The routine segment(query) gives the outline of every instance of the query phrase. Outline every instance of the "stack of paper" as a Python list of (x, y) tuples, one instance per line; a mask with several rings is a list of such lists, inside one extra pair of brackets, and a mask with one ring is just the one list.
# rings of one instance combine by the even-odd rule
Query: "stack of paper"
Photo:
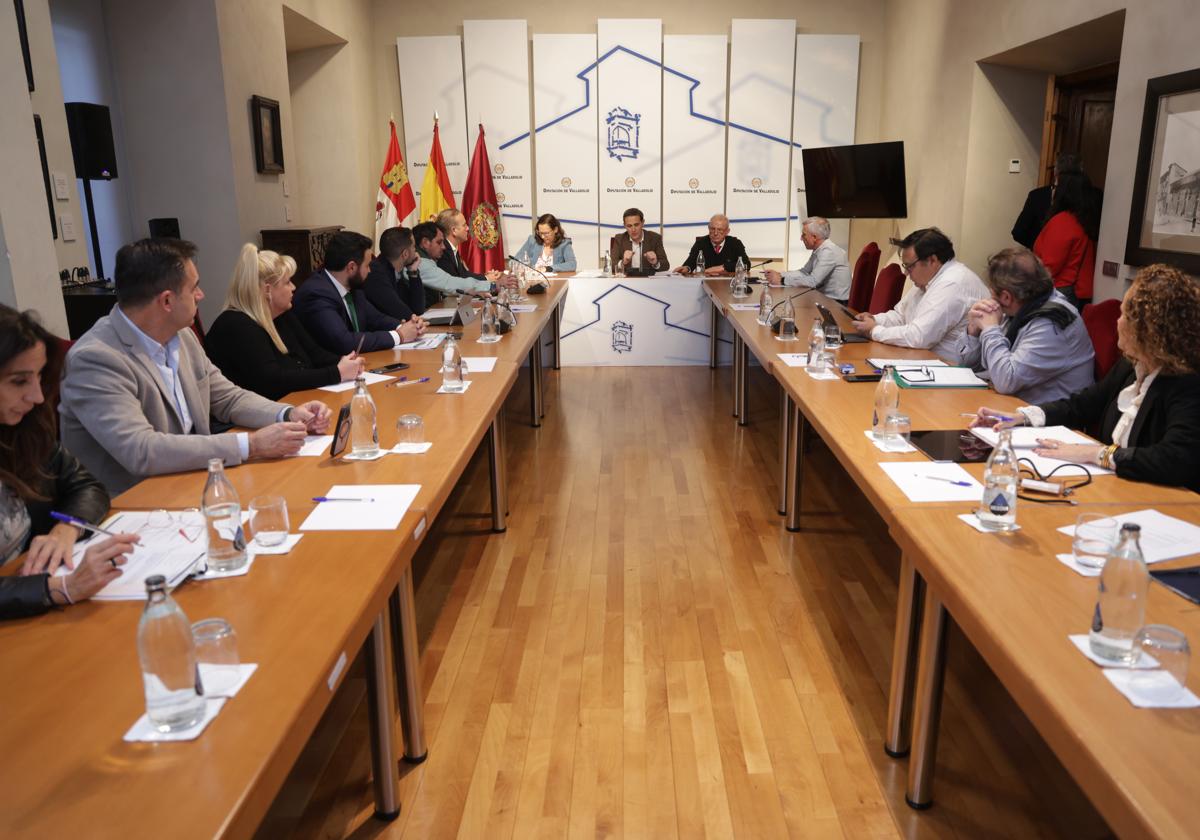
[[(1038, 440), (1055, 440), (1065, 443), (1098, 445), (1098, 441), (1064, 426), (1037, 427), (1019, 426), (1012, 429), (1012, 445), (1019, 459), (1028, 459), (1042, 475), (1046, 475), (1057, 467), (1071, 462), (1044, 456), (1035, 455), (1032, 450), (1039, 446)], [(994, 447), (999, 441), (999, 433), (988, 427), (974, 427), (969, 432)], [(1086, 469), (1093, 475), (1105, 475), (1113, 472), (1092, 464), (1087, 464)], [(1056, 474), (1056, 477), (1083, 476), (1082, 470), (1077, 467), (1075, 469), (1063, 470)]]
[(898, 385), (905, 388), (986, 388), (988, 383), (976, 375), (971, 368), (928, 364), (923, 361), (895, 367)]
[[(1118, 524), (1135, 523), (1142, 527), (1139, 541), (1145, 562), (1151, 564), (1200, 553), (1200, 526), (1162, 513), (1153, 508), (1135, 512), (1113, 515)], [(1057, 530), (1069, 536), (1074, 536), (1075, 525), (1067, 525)]]
[[(334, 385), (322, 386), (320, 390), (331, 392), (342, 392), (354, 389), (356, 383), (352, 381), (338, 383)], [(391, 380), (396, 377), (372, 373), (368, 371), (363, 374), (366, 384), (370, 385)]]
[[(397, 349), (406, 350), (425, 350), (437, 348), (449, 334), (445, 332), (428, 333), (415, 341), (399, 344)], [(424, 316), (432, 318), (440, 317), (445, 318), (451, 316), (455, 310), (447, 308), (427, 310)]]

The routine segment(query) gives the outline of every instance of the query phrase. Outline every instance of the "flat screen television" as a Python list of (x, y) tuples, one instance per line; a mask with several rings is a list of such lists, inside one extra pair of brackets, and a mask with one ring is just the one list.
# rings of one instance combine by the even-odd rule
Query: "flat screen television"
[(831, 218), (907, 218), (906, 186), (903, 141), (892, 141), (844, 146), (802, 149), (802, 156), (807, 209), (809, 215)]

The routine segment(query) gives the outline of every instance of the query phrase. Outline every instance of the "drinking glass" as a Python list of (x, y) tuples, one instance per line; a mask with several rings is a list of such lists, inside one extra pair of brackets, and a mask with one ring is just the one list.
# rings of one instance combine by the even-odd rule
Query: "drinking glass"
[[(1164, 625), (1147, 625), (1138, 632), (1133, 641), (1133, 665), (1157, 663), (1157, 667), (1146, 668), (1142, 667), (1135, 668), (1130, 677), (1130, 688), (1144, 699), (1156, 702), (1169, 703), (1178, 699), (1185, 689), (1190, 659), (1190, 649), (1186, 635), (1177, 629)], [(1143, 662), (1147, 656), (1153, 661)]]
[(289, 532), (289, 521), (286, 500), (280, 495), (265, 495), (253, 498), (249, 504), (250, 524), (254, 542), (259, 545), (265, 547), (280, 545), (286, 540)]
[(211, 618), (196, 622), (191, 626), (200, 680), (203, 685), (203, 693), (207, 696), (224, 695), (236, 685), (240, 676), (236, 634), (228, 621), (220, 618)]
[(422, 417), (417, 414), (404, 414), (397, 419), (398, 444), (420, 444), (425, 442)]
[(780, 320), (780, 329), (777, 338), (781, 341), (793, 342), (798, 340), (796, 324), (794, 318), (785, 317)]
[(908, 451), (910, 447), (911, 429), (911, 421), (908, 415), (896, 409), (889, 409), (885, 415), (883, 445), (886, 450), (901, 452)]
[(825, 335), (825, 343), (827, 348), (836, 348), (842, 346), (842, 332), (835, 323), (834, 325), (826, 325), (824, 329)]
[(1102, 568), (1116, 541), (1118, 530), (1118, 522), (1110, 516), (1098, 513), (1083, 513), (1078, 516), (1072, 543), (1074, 561), (1081, 566), (1089, 568)]
[(493, 343), (499, 341), (501, 337), (498, 332), (497, 315), (496, 305), (491, 300), (485, 301), (480, 322), (481, 326), (480, 338), (476, 340), (480, 343)]

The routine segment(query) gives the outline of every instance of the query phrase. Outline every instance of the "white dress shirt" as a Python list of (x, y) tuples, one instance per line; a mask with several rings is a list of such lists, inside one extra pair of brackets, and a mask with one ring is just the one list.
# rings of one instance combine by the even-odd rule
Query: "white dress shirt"
[(955, 364), (959, 362), (958, 343), (967, 326), (967, 314), (974, 303), (991, 295), (989, 289), (973, 271), (955, 258), (944, 264), (923, 290), (915, 287), (911, 288), (893, 310), (875, 316), (876, 325), (870, 332), (871, 340), (900, 346), (932, 350), (940, 357)]
[(633, 241), (631, 238), (631, 247), (632, 255), (630, 265), (633, 268), (642, 268), (642, 248), (644, 241), (644, 236), (642, 241)]

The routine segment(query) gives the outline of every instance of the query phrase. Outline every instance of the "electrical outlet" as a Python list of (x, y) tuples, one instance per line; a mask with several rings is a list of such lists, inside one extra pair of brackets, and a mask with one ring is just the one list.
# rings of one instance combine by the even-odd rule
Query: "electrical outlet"
[(291, 209), (289, 204), (284, 206), (285, 222), (292, 222), (293, 218)]

